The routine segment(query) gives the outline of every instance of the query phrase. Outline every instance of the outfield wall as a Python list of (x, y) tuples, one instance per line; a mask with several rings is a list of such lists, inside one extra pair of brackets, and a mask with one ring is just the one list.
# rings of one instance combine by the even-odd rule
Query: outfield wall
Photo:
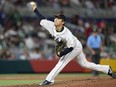
[[(55, 66), (58, 61), (59, 60), (11, 60), (13, 61), (9, 60), (0, 60), (0, 71), (1, 75), (3, 73), (47, 73), (51, 71), (54, 66)], [(91, 70), (84, 68), (83, 68), (74, 60), (73, 60), (61, 71), (66, 73), (71, 72), (91, 72)], [(116, 59), (111, 59), (107, 60), (105, 59), (101, 59), (101, 62), (99, 63), (104, 64), (108, 64), (112, 66), (114, 72), (115, 71), (116, 73)]]

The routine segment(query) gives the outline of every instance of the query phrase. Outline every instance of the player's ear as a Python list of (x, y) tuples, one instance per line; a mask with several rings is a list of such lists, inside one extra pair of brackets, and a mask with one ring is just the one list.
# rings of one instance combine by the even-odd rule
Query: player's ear
[(62, 22), (63, 26), (65, 23), (63, 20)]

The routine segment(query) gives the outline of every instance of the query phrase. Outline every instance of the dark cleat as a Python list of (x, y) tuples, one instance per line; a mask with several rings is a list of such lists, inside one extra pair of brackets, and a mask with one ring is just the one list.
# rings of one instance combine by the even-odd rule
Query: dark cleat
[(116, 79), (116, 74), (112, 72), (112, 68), (110, 66), (109, 68), (108, 75), (109, 75), (114, 79)]
[(114, 79), (116, 79), (116, 74), (114, 73), (113, 72), (111, 77)]
[(48, 81), (46, 80), (38, 85), (42, 86), (47, 85), (51, 85), (55, 83)]

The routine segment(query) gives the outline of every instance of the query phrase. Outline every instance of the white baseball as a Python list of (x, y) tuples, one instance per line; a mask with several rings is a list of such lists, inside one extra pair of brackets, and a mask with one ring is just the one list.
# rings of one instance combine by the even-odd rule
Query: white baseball
[(35, 5), (35, 2), (30, 2), (30, 5)]

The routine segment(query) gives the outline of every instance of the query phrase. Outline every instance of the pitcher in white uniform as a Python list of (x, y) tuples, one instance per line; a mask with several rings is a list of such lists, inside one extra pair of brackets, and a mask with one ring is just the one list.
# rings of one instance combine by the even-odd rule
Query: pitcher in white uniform
[(60, 58), (57, 64), (56, 65), (48, 75), (45, 80), (41, 83), (39, 84), (42, 85), (50, 85), (54, 83), (54, 80), (55, 78), (61, 71), (72, 59), (76, 58), (77, 62), (83, 67), (98, 71), (102, 72), (109, 75), (113, 78), (116, 78), (116, 76), (112, 71), (110, 66), (109, 65), (105, 65), (95, 64), (86, 60), (85, 56), (83, 52), (82, 44), (80, 42), (71, 32), (68, 28), (64, 26), (65, 22), (65, 16), (62, 14), (57, 14), (55, 17), (54, 22), (48, 20), (42, 15), (41, 14), (38, 10), (35, 2), (31, 2), (30, 4), (33, 10), (36, 14), (38, 17), (40, 21), (40, 25), (44, 27), (45, 29), (49, 31), (49, 33), (56, 39), (54, 40), (58, 39), (62, 39), (66, 41), (66, 48), (62, 51), (57, 54)]

